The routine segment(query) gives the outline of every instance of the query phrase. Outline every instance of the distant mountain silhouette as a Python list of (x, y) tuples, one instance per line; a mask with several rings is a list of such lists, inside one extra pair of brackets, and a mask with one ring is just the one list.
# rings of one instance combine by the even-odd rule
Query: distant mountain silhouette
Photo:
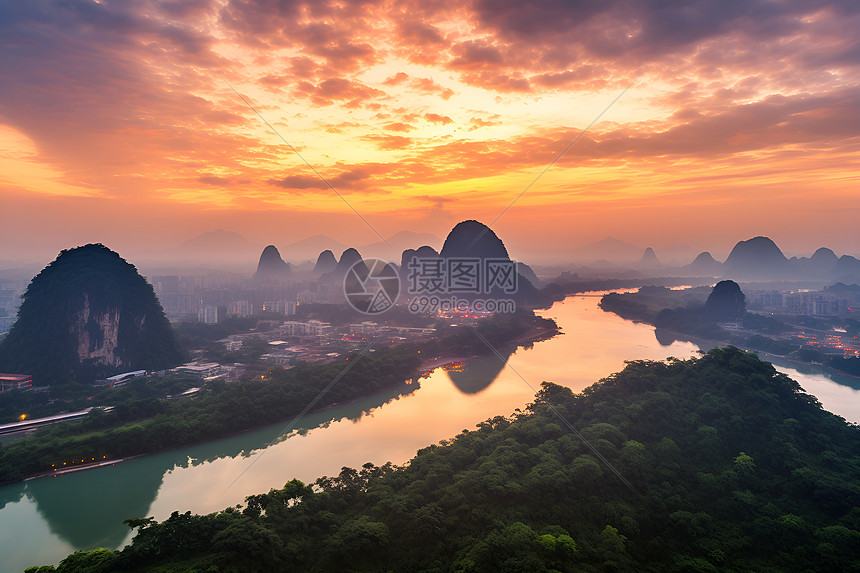
[(647, 247), (644, 252), (639, 262), (639, 266), (646, 267), (654, 267), (662, 265), (652, 247)]
[(362, 260), (361, 254), (354, 248), (347, 248), (342, 254), (334, 270), (339, 274), (345, 274), (348, 269), (357, 262)]
[(852, 256), (844, 255), (839, 258), (831, 273), (832, 278), (849, 281), (860, 280), (860, 260)]
[(439, 257), (439, 254), (431, 246), (424, 245), (416, 249), (407, 249), (402, 252), (400, 264), (401, 274), (404, 274), (408, 272), (410, 263), (416, 258), (421, 259), (435, 259)]
[(76, 381), (89, 383), (98, 377), (136, 369), (161, 369), (178, 364), (183, 358), (178, 341), (149, 283), (127, 262), (115, 252), (100, 244), (90, 244), (64, 251), (32, 280), (23, 298), (16, 322), (0, 346), (0, 371), (32, 374), (37, 385)]
[(839, 258), (830, 248), (821, 247), (810, 257), (792, 257), (789, 261), (792, 270), (792, 274), (812, 278), (830, 275), (838, 262)]
[(758, 236), (745, 241), (741, 241), (736, 244), (724, 264), (724, 272), (722, 276), (746, 279), (780, 279), (785, 278), (790, 274), (791, 270), (789, 262), (782, 252), (770, 238), (762, 236)]
[(489, 227), (475, 220), (467, 220), (457, 224), (448, 235), (440, 252), (440, 257), (446, 258), (459, 257), (476, 257), (502, 259), (510, 260), (507, 250), (503, 243)]
[(723, 321), (734, 320), (742, 317), (746, 310), (745, 303), (745, 296), (737, 283), (731, 280), (723, 280), (716, 284), (707, 298), (705, 306), (705, 313), (711, 319), (717, 321)]
[(585, 261), (607, 260), (616, 261), (634, 262), (640, 259), (642, 249), (631, 244), (611, 237), (607, 237), (599, 241), (572, 250), (570, 254), (574, 260)]
[(337, 265), (337, 260), (331, 250), (327, 249), (319, 253), (313, 272), (317, 274), (324, 274), (333, 271)]
[(838, 282), (825, 288), (824, 291), (834, 295), (850, 298), (853, 300), (860, 300), (860, 285), (856, 284), (852, 284), (848, 285), (842, 282)]
[(822, 247), (817, 249), (810, 259), (810, 261), (823, 270), (828, 270), (837, 264), (839, 258), (837, 256), (831, 249)]
[(261, 281), (282, 280), (290, 277), (291, 271), (290, 265), (283, 260), (277, 248), (273, 245), (267, 245), (263, 251), (259, 260), (257, 270), (253, 277), (256, 281)]
[(324, 250), (330, 250), (333, 252), (341, 252), (348, 247), (344, 244), (323, 234), (318, 234), (286, 245), (285, 252), (289, 254), (291, 260), (295, 261), (302, 260), (311, 260)]
[(710, 252), (705, 251), (699, 254), (693, 262), (681, 268), (687, 274), (699, 276), (718, 276), (722, 274), (723, 270), (723, 264), (713, 258)]
[(430, 260), (434, 260), (438, 259), (439, 255), (431, 246), (424, 245), (416, 249), (407, 249), (402, 252), (399, 270), (399, 275), (401, 283), (400, 296), (407, 299), (410, 295), (411, 286), (410, 273), (415, 272), (417, 277), (420, 272), (413, 269), (410, 266), (414, 259)]
[[(446, 259), (469, 258), (505, 260), (511, 260), (504, 244), (494, 231), (485, 225), (475, 220), (467, 220), (457, 224), (448, 235), (439, 254), (440, 258)], [(523, 301), (532, 297), (538, 292), (535, 287), (518, 269), (517, 291), (512, 297)], [(494, 288), (490, 294), (497, 297), (502, 296), (501, 289)]]
[(320, 281), (325, 282), (341, 282), (351, 267), (357, 263), (363, 261), (361, 254), (354, 248), (347, 248), (342, 254), (333, 271), (324, 274), (320, 277)]

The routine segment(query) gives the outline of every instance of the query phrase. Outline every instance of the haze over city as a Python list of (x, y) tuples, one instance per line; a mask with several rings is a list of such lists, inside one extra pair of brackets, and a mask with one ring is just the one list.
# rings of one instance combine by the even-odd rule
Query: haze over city
[(205, 1), (124, 3), (90, 1), (14, 3), (0, 15), (3, 85), (0, 89), (0, 190), (4, 225), (0, 226), (0, 260), (48, 262), (62, 248), (99, 241), (130, 257), (170, 249), (217, 228), (240, 233), (251, 243), (284, 245), (321, 233), (352, 247), (380, 241), (376, 234), (255, 114), (255, 109), (386, 239), (404, 229), (441, 237), (460, 219), (494, 220), (596, 117), (600, 119), (492, 226), (520, 259), (531, 255), (564, 261), (567, 250), (608, 237), (657, 249), (682, 245), (724, 256), (737, 241), (766, 234), (789, 254), (806, 255), (824, 244), (840, 254), (860, 252), (860, 235), (851, 232), (860, 213), (858, 194), (858, 12), (852, 2), (780, 2), (692, 3), (683, 10), (667, 9), (658, 2), (606, 2), (587, 7), (564, 3), (422, 2), (289, 3)]

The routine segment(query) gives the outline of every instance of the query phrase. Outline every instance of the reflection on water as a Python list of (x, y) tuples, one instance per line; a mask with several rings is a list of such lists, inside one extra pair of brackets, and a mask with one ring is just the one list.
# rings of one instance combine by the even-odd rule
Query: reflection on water
[(0, 487), (0, 511), (8, 505), (6, 504), (15, 503), (21, 500), (24, 494), (25, 487), (24, 483), (18, 483)]
[(669, 346), (678, 340), (673, 332), (665, 329), (659, 328), (655, 328), (654, 334), (656, 339), (661, 346)]
[(122, 543), (130, 531), (121, 521), (131, 517), (144, 516), (162, 483), (162, 478), (166, 468), (160, 465), (127, 462), (101, 470), (81, 471), (52, 478), (42, 478), (27, 482), (27, 493), (35, 501), (39, 512), (48, 523), (50, 530), (75, 547), (115, 547)]
[(502, 353), (504, 360), (494, 354), (483, 356), (470, 360), (457, 369), (446, 369), (446, 374), (457, 389), (464, 394), (479, 394), (494, 382), (505, 367), (507, 360), (513, 352)]
[[(285, 422), (212, 442), (129, 460), (112, 466), (36, 479), (0, 488), (0, 511), (13, 502), (33, 505), (52, 533), (75, 549), (87, 549), (100, 547), (117, 548), (128, 542), (131, 530), (121, 523), (127, 518), (147, 516), (165, 478), (175, 471), (212, 463), (217, 460), (245, 458), (270, 445), (286, 439)], [(301, 435), (314, 428), (324, 428), (333, 422), (344, 420), (355, 422), (382, 406), (419, 388), (417, 382), (410, 385), (403, 384), (370, 397), (304, 416), (289, 435)], [(22, 541), (9, 536), (10, 526), (3, 511), (0, 515), (0, 532), (0, 571), (21, 570), (34, 562), (4, 563), (5, 556), (14, 556), (13, 549)], [(69, 553), (64, 543), (60, 557)]]

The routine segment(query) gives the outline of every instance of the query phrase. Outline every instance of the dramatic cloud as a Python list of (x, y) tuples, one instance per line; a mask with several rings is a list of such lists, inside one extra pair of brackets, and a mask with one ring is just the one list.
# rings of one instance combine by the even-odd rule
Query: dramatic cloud
[[(858, 204), (856, 185), (860, 123), (860, 4), (851, 0), (695, 0), (681, 4), (655, 0), (568, 1), (452, 0), (385, 2), (378, 0), (217, 0), (120, 2), (116, 0), (35, 0), (7, 3), (0, 11), (0, 168), (0, 193), (16, 199), (4, 204), (5, 238), (25, 229), (26, 214), (52, 208), (45, 198), (71, 198), (57, 204), (98, 226), (100, 218), (130, 219), (136, 213), (187, 212), (189, 219), (205, 213), (244, 214), (252, 230), (252, 213), (302, 211), (321, 225), (345, 207), (303, 163), (304, 158), (366, 213), (388, 220), (394, 197), (403, 218), (429, 225), (428, 206), (441, 216), (493, 217), (554, 160), (571, 141), (578, 140), (505, 216), (524, 225), (586, 211), (597, 233), (600, 221), (627, 229), (682, 209), (759, 209), (770, 201), (788, 221), (791, 208), (813, 219), (807, 228), (825, 231)], [(50, 235), (58, 216), (47, 216), (31, 236)], [(669, 225), (643, 225), (640, 232), (666, 235)], [(98, 203), (99, 220), (84, 207)]]
[(428, 113), (423, 116), (426, 121), (433, 123), (437, 123), (445, 125), (455, 122), (449, 116), (445, 116), (433, 113)]
[(337, 190), (351, 190), (360, 182), (368, 178), (370, 174), (362, 169), (356, 169), (356, 170), (345, 172), (333, 177), (323, 180), (319, 177), (310, 175), (306, 176), (298, 175), (285, 177), (280, 179), (270, 179), (268, 183), (275, 186), (296, 191), (302, 191), (316, 189), (329, 189), (329, 184)]

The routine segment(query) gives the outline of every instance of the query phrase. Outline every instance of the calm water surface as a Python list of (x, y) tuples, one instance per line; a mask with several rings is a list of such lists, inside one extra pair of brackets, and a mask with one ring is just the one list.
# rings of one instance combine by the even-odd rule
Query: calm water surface
[[(173, 510), (207, 513), (243, 502), (245, 496), (280, 487), (294, 477), (308, 483), (323, 475), (336, 475), (343, 466), (358, 467), (366, 462), (403, 464), (420, 448), (453, 436), (492, 416), (509, 414), (532, 401), (535, 390), (544, 379), (578, 390), (624, 367), (624, 360), (682, 358), (696, 355), (699, 345), (657, 338), (652, 327), (627, 321), (597, 308), (598, 296), (573, 296), (541, 313), (556, 319), (565, 334), (510, 354), (507, 368), (496, 355), (471, 361), (461, 373), (436, 369), (429, 377), (399, 388), (304, 417), (291, 435), (279, 438), (286, 424), (279, 424), (218, 441), (131, 460), (117, 465), (50, 478), (43, 478), (0, 488), (0, 571), (16, 572), (35, 564), (55, 564), (73, 550), (99, 547), (118, 548), (130, 542), (130, 531), (121, 523), (126, 518), (151, 516), (163, 521)], [(787, 364), (775, 364), (821, 401), (825, 408), (855, 422), (860, 420), (860, 389), (856, 379), (826, 375)], [(411, 394), (395, 398), (399, 391), (414, 389)]]

